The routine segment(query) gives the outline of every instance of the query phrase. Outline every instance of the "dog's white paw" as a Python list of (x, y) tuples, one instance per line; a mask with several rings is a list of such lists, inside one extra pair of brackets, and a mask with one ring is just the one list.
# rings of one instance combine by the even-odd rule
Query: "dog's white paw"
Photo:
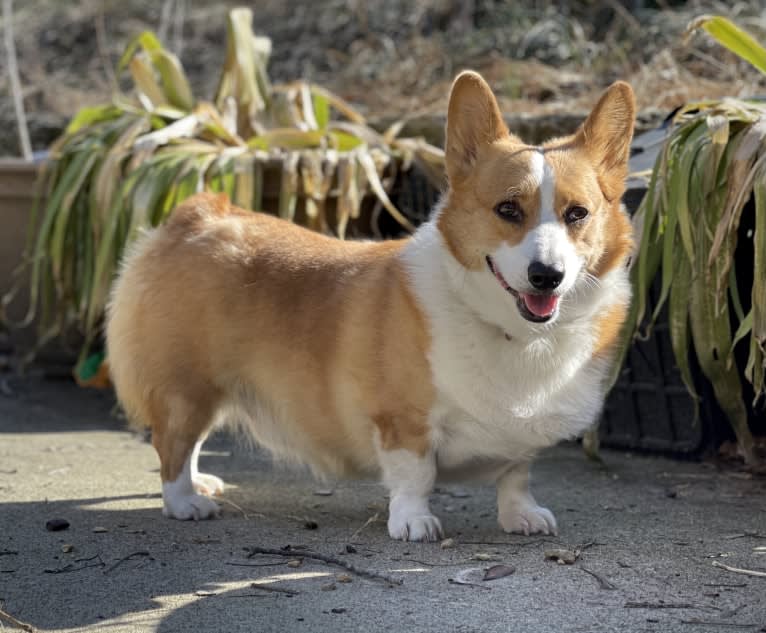
[(180, 520), (200, 520), (213, 518), (219, 515), (220, 509), (217, 503), (208, 497), (198, 494), (188, 494), (186, 495), (164, 495), (164, 503), (163, 514), (168, 517)]
[(203, 495), (210, 496), (214, 496), (221, 495), (224, 490), (224, 483), (222, 479), (214, 475), (202, 473), (198, 473), (193, 476), (193, 485), (196, 492)]
[(406, 518), (400, 517), (390, 517), (388, 523), (388, 528), (389, 534), (393, 539), (405, 541), (420, 541), (433, 542), (441, 539), (443, 532), (440, 521), (435, 515), (427, 514), (429, 515), (414, 516)]
[(557, 535), (557, 526), (555, 518), (551, 511), (538, 505), (533, 500), (523, 500), (511, 507), (501, 510), (498, 515), (499, 524), (505, 532), (528, 535), (541, 533), (547, 535)]
[(431, 542), (439, 540), (444, 533), (439, 519), (429, 511), (427, 500), (423, 499), (400, 498), (392, 500), (389, 510), (388, 530), (390, 535), (393, 539), (407, 541), (424, 541)]

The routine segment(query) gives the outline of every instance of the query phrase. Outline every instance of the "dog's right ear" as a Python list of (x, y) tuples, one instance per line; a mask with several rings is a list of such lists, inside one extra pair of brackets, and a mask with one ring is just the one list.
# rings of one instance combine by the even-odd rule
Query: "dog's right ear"
[(454, 184), (467, 176), (474, 164), (480, 147), (493, 142), (508, 135), (508, 129), (504, 121), (496, 99), (490, 87), (478, 73), (471, 71), (464, 71), (455, 79), (450, 94), (446, 128), (445, 154), (446, 168), (450, 182)]

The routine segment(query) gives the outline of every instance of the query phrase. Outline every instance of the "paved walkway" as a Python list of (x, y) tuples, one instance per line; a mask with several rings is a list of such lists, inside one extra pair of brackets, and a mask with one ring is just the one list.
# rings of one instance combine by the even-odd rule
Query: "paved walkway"
[[(212, 439), (201, 459), (202, 468), (224, 477), (228, 486), (221, 520), (197, 523), (168, 521), (160, 515), (158, 461), (150, 445), (129, 432), (111, 414), (111, 394), (81, 391), (67, 383), (11, 378), (0, 392), (0, 609), (42, 630), (131, 632), (410, 631), (414, 632), (665, 631), (766, 631), (766, 577), (742, 575), (716, 565), (766, 571), (766, 481), (708, 465), (606, 452), (604, 467), (586, 461), (577, 447), (565, 445), (547, 453), (533, 472), (536, 497), (556, 513), (561, 531), (557, 538), (507, 536), (496, 527), (492, 489), (442, 487), (432, 501), (456, 547), (392, 542), (386, 534), (384, 490), (373, 482), (317, 483), (304, 473), (272, 466), (267, 458), (222, 436)], [(545, 560), (545, 552), (561, 548), (580, 555), (572, 565)], [(490, 581), (481, 580), (485, 570), (496, 565), (512, 566), (515, 573)], [(308, 557), (313, 552), (353, 566), (362, 574)], [(63, 532), (46, 531), (46, 521), (61, 518), (70, 524)], [(401, 585), (363, 576), (365, 570), (391, 577)], [(282, 555), (248, 554), (252, 548), (282, 550)]]

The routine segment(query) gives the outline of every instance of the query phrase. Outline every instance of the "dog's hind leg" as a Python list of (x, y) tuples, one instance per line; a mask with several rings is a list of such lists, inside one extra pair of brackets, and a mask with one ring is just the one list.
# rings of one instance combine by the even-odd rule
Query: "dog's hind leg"
[(220, 510), (217, 504), (206, 495), (220, 493), (223, 488), (223, 483), (218, 477), (198, 473), (197, 466), (199, 453), (212, 421), (212, 411), (180, 398), (174, 398), (168, 404), (168, 419), (158, 420), (153, 425), (152, 442), (160, 458), (164, 514), (169, 517), (182, 520), (200, 520), (217, 516)]
[(198, 472), (198, 459), (201, 448), (207, 436), (202, 436), (196, 443), (191, 455), (191, 475), (194, 488), (197, 493), (208, 496), (214, 496), (222, 494), (224, 490), (224, 483), (222, 479), (212, 474), (202, 473)]

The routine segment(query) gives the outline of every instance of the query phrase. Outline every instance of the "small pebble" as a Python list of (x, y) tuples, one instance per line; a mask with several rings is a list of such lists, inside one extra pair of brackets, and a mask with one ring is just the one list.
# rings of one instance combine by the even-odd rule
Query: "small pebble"
[(474, 554), (472, 558), (473, 560), (484, 561), (491, 561), (495, 558), (490, 554), (482, 552), (481, 552)]
[(287, 566), (292, 568), (296, 568), (301, 566), (303, 561), (300, 559), (292, 559), (294, 560), (290, 560), (287, 564)]
[(64, 519), (51, 519), (46, 522), (46, 529), (49, 531), (60, 531), (68, 529), (70, 527), (70, 523)]
[(350, 575), (346, 574), (340, 574), (336, 577), (336, 581), (340, 583), (350, 583), (352, 582), (352, 578)]
[(441, 543), (441, 549), (452, 549), (456, 547), (457, 545), (457, 540), (453, 538), (446, 538), (448, 539), (444, 539)]
[(345, 608), (333, 608), (332, 607), (331, 612), (335, 614), (339, 614), (346, 613), (347, 609)]
[(319, 490), (315, 490), (313, 494), (319, 496), (330, 496), (334, 494), (334, 490), (332, 489), (317, 489)]
[(304, 528), (308, 530), (315, 530), (319, 527), (317, 522), (313, 521), (306, 521), (304, 524)]
[(102, 526), (97, 526), (92, 529), (93, 534), (94, 533), (106, 533), (110, 530)]
[(62, 545), (61, 550), (64, 553), (70, 553), (74, 550), (74, 546), (71, 544), (66, 544)]
[(345, 545), (345, 549), (346, 553), (352, 554), (357, 553), (357, 549), (352, 545), (349, 544)]
[(332, 583), (324, 584), (319, 588), (323, 591), (332, 591), (336, 590), (336, 586), (334, 582), (330, 582)]

